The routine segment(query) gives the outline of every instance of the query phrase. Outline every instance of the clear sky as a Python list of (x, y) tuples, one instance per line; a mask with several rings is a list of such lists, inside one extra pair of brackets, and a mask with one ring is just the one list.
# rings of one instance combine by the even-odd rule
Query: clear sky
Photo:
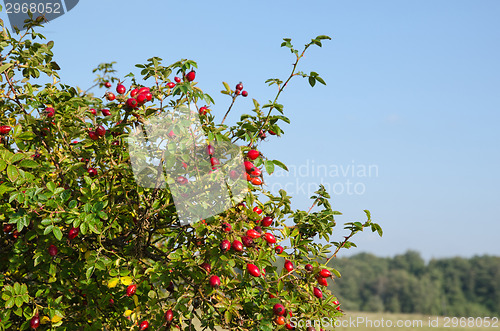
[[(264, 104), (276, 92), (263, 83), (268, 77), (284, 78), (293, 60), (288, 50), (279, 47), (283, 37), (290, 37), (298, 47), (321, 33), (334, 38), (322, 47), (311, 49), (302, 63), (302, 71), (318, 71), (328, 85), (310, 88), (306, 80), (294, 80), (281, 100), (292, 123), (284, 127), (286, 133), (282, 138), (271, 137), (261, 147), (267, 156), (283, 161), (297, 172), (286, 176), (279, 173), (266, 180), (274, 188), (287, 186), (297, 208), (308, 208), (313, 185), (322, 182), (331, 190), (334, 207), (345, 214), (337, 218), (339, 223), (364, 219), (363, 209), (369, 209), (385, 231), (383, 239), (369, 233), (362, 233), (356, 242), (360, 248), (344, 253), (367, 251), (387, 257), (413, 248), (426, 258), (500, 253), (500, 129), (500, 2), (496, 0), (342, 1), (106, 1), (82, 0), (71, 12), (49, 23), (42, 33), (55, 42), (54, 50), (64, 82), (86, 88), (93, 83), (92, 69), (102, 62), (116, 61), (119, 74), (124, 76), (149, 57), (158, 56), (168, 63), (187, 57), (198, 62), (197, 78), (199, 86), (215, 98), (216, 106), (211, 108), (220, 121), (229, 104), (228, 98), (219, 93), (222, 80), (234, 85), (241, 80), (249, 94)], [(230, 124), (252, 107), (251, 98), (240, 100), (229, 119)], [(339, 227), (337, 239), (344, 234)]]

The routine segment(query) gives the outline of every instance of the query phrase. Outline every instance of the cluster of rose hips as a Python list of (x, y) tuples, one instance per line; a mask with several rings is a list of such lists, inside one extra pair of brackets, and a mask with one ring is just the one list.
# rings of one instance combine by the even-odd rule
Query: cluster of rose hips
[(243, 85), (241, 82), (237, 84), (235, 88), (235, 95), (240, 95), (240, 93), (243, 97), (247, 97), (248, 96), (248, 92), (243, 90)]
[[(170, 309), (165, 312), (164, 317), (165, 321), (165, 325), (169, 325), (168, 326), (172, 323), (174, 315), (172, 310)], [(137, 284), (130, 284), (126, 289), (125, 295), (129, 297), (133, 296), (136, 292), (137, 288)], [(146, 319), (139, 324), (139, 330), (143, 331), (144, 330), (148, 329), (149, 325), (149, 323)], [(173, 283), (171, 282), (169, 286), (170, 287), (166, 289), (170, 291), (171, 292), (173, 292), (174, 288), (173, 287)]]
[[(286, 322), (285, 316), (286, 314), (286, 309), (282, 304), (278, 303), (273, 306), (273, 312), (276, 316), (274, 320), (276, 324), (280, 325), (284, 325)], [(331, 272), (327, 269), (321, 269), (316, 276), (316, 278), (321, 285), (326, 286), (328, 285), (326, 279), (332, 276)], [(323, 292), (317, 287), (313, 287), (313, 294), (316, 298), (321, 299), (323, 298)], [(286, 259), (284, 267), (289, 273), (293, 271), (294, 267), (292, 262)], [(307, 272), (312, 272), (314, 267), (310, 264), (306, 264), (304, 268)], [(285, 328), (291, 330), (296, 329), (290, 323), (286, 323)], [(340, 311), (340, 305), (337, 300), (332, 303), (337, 306), (336, 309)], [(288, 312), (291, 318), (293, 315), (291, 311)], [(276, 298), (271, 293), (270, 298)], [(310, 329), (309, 328), (306, 330), (315, 330), (314, 328)]]
[[(258, 225), (251, 229), (249, 229), (240, 237), (241, 241), (235, 238), (232, 242), (227, 239), (222, 240), (219, 245), (219, 247), (222, 253), (228, 252), (232, 249), (233, 251), (238, 253), (243, 252), (245, 247), (250, 248), (255, 246), (254, 240), (261, 238), (266, 241), (269, 245), (273, 245), (277, 242), (275, 236), (270, 232), (262, 233), (263, 229), (260, 225), (264, 227), (268, 227), (272, 225), (273, 221), (271, 217), (267, 216), (257, 222)], [(251, 275), (255, 277), (265, 276), (265, 269), (260, 270), (255, 264), (249, 263), (246, 266), (247, 272)], [(219, 276), (211, 275), (209, 278), (209, 285), (214, 288), (220, 287), (221, 283)], [(232, 226), (228, 223), (222, 223), (222, 232), (229, 234), (232, 230)], [(211, 273), (211, 265), (205, 261), (199, 266), (209, 274)], [(262, 210), (257, 206), (253, 208), (253, 212), (257, 213), (258, 215), (262, 214)], [(246, 208), (245, 204), (241, 203), (237, 207)]]
[(18, 230), (14, 228), (13, 224), (5, 223), (3, 226), (3, 232), (6, 234), (11, 234), (11, 236), (15, 239), (17, 239), (18, 238), (20, 234)]
[[(244, 165), (246, 172), (244, 175), (245, 179), (254, 185), (262, 185), (263, 181), (262, 180), (262, 171), (251, 162), (247, 160), (245, 162), (244, 160)], [(256, 159), (260, 156), (260, 152), (256, 150), (252, 149), (247, 154), (247, 158), (252, 161)]]
[[(31, 318), (30, 323), (30, 328), (33, 329), (37, 329), (40, 325), (40, 318), (38, 313), (37, 313)], [(79, 233), (79, 229), (73, 227), (69, 232), (68, 237), (71, 241), (72, 240), (77, 237)], [(58, 253), (58, 247), (52, 244), (47, 249), (50, 256), (55, 257)], [(9, 228), (6, 229), (6, 225), (4, 225), (4, 232), (8, 232)], [(11, 224), (6, 224), (9, 225)]]

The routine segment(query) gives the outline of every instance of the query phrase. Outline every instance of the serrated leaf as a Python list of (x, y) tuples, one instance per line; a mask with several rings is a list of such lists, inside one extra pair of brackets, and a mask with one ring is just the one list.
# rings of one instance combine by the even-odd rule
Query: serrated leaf
[(7, 301), (11, 296), (10, 292), (6, 291), (3, 291), (2, 294), (2, 296), (1, 296), (3, 300)]
[(5, 304), (5, 308), (8, 309), (12, 308), (14, 306), (15, 302), (15, 297), (11, 297)]
[(14, 288), (14, 294), (20, 294), (21, 290), (21, 287), (19, 283), (17, 281), (14, 285), (13, 290)]
[(15, 296), (15, 304), (17, 307), (21, 307), (24, 303), (22, 298), (21, 296), (17, 296), (16, 298)]

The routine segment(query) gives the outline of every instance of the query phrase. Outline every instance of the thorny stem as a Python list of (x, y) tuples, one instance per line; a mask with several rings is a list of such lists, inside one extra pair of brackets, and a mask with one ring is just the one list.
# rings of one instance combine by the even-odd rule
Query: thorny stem
[(249, 144), (249, 146), (253, 145), (253, 142), (258, 134), (259, 134), (268, 122), (272, 111), (275, 107), (274, 105), (282, 92), (287, 85), (287, 84), (292, 78), (292, 77), (296, 75), (295, 72), (299, 61), (304, 55), (310, 44), (306, 44), (308, 45), (305, 45), (304, 49), (300, 55), (296, 54), (296, 59), (289, 77), (288, 78), (282, 86), (280, 86), (277, 94), (272, 104), (264, 121), (261, 126), (256, 132), (252, 138)]

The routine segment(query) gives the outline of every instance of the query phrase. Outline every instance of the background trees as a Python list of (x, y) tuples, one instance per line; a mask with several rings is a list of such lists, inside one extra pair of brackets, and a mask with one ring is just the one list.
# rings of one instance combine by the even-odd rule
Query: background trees
[(346, 310), (380, 311), (455, 316), (499, 316), (500, 306), (499, 294), (500, 282), (500, 257), (490, 256), (476, 256), (468, 259), (464, 258), (451, 258), (433, 259), (426, 265), (417, 252), (413, 251), (390, 258), (383, 258), (370, 254), (363, 253), (347, 258), (341, 258), (336, 261), (336, 266), (344, 277), (335, 281), (331, 287), (342, 301)]

